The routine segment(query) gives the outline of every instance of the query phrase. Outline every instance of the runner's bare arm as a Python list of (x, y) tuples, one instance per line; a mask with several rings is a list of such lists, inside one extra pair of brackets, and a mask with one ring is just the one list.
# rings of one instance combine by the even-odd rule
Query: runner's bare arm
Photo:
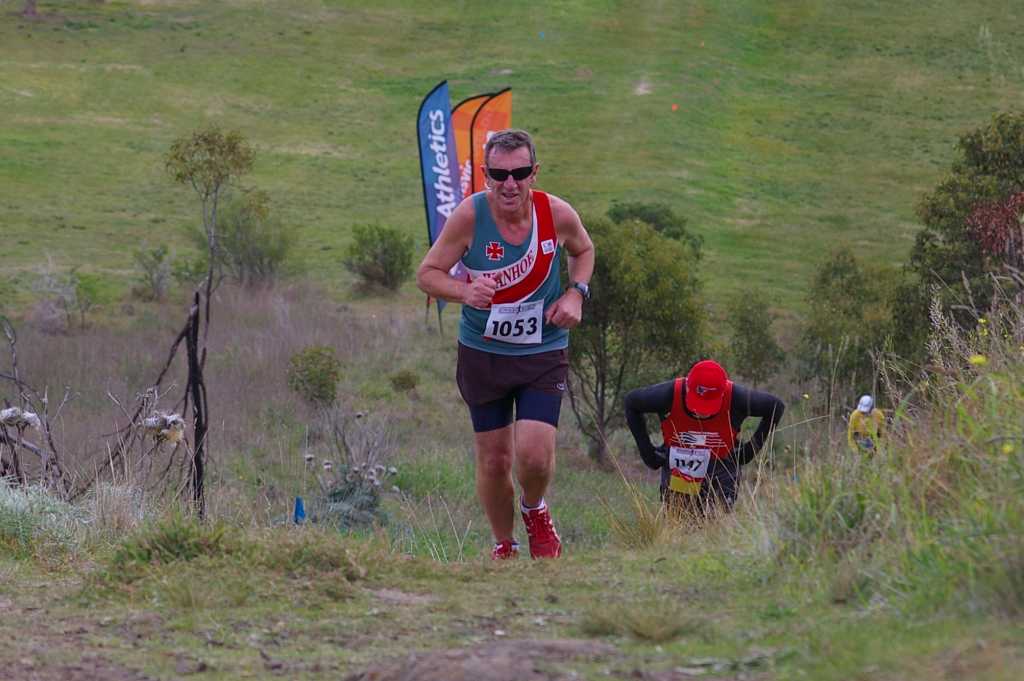
[[(593, 272), (595, 253), (593, 244), (576, 211), (564, 200), (551, 196), (552, 212), (559, 243), (563, 245), (568, 256), (567, 260), (569, 279), (574, 282), (589, 283)], [(547, 321), (562, 328), (572, 328), (579, 324), (582, 317), (583, 296), (579, 291), (570, 288), (546, 310), (545, 317)]]
[(449, 301), (467, 304), (479, 308), (486, 308), (493, 297), (496, 285), (490, 277), (479, 277), (470, 283), (450, 277), (450, 271), (472, 244), (475, 215), (472, 200), (466, 199), (452, 212), (439, 236), (422, 261), (417, 271), (416, 278), (418, 287), (430, 296)]

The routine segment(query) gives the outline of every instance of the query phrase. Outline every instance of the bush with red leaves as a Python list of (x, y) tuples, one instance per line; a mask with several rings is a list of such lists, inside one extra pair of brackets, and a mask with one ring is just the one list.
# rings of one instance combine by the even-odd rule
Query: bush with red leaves
[(1019, 192), (1000, 202), (983, 204), (976, 207), (967, 219), (968, 228), (987, 256), (993, 259), (1001, 260), (1006, 264), (1017, 269), (1024, 269), (1024, 192)]

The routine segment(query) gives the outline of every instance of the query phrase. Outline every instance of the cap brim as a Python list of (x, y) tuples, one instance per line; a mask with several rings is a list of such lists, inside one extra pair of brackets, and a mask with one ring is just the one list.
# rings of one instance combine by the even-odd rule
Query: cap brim
[(694, 413), (701, 414), (716, 414), (721, 408), (725, 397), (718, 390), (718, 396), (706, 398), (698, 396), (694, 393), (687, 391), (685, 398), (685, 404), (688, 410)]

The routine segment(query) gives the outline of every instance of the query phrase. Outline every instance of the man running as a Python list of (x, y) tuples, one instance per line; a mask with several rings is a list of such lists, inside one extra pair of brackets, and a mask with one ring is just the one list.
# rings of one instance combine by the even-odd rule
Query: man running
[[(664, 502), (674, 508), (684, 508), (703, 514), (720, 505), (730, 510), (737, 497), (741, 466), (750, 462), (783, 416), (784, 404), (778, 397), (731, 382), (722, 366), (710, 359), (694, 364), (687, 376), (631, 391), (625, 398), (625, 416), (643, 461), (650, 469), (661, 470), (661, 495)], [(646, 413), (659, 416), (664, 444), (657, 448), (652, 444), (647, 430)], [(748, 442), (740, 442), (739, 435), (743, 421), (750, 416), (762, 419)]]
[[(568, 330), (580, 322), (594, 264), (594, 247), (575, 210), (564, 200), (532, 189), (539, 169), (532, 137), (522, 130), (503, 130), (491, 136), (484, 148), (485, 191), (469, 196), (453, 212), (417, 271), (418, 286), (431, 297), (462, 303), (458, 349), (457, 384), (469, 410), (475, 434), (477, 493), (495, 536), (492, 559), (516, 558), (519, 546), (514, 537), (515, 495), (512, 471), (522, 490), (520, 508), (527, 532), (531, 558), (559, 557), (562, 547), (544, 497), (554, 470), (556, 432), (568, 369)], [(559, 260), (565, 248), (570, 283), (564, 290), (560, 281)], [(467, 280), (455, 279), (448, 274), (459, 261), (468, 273)]]

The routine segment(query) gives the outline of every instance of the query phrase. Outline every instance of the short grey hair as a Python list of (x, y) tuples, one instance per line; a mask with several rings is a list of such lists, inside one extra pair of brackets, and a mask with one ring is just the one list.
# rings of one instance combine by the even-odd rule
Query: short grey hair
[(497, 148), (508, 153), (524, 147), (528, 148), (530, 155), (530, 161), (531, 165), (536, 165), (536, 153), (534, 144), (532, 138), (526, 131), (519, 129), (506, 129), (494, 133), (487, 141), (484, 148), (484, 165), (488, 164), (490, 154), (493, 148)]

